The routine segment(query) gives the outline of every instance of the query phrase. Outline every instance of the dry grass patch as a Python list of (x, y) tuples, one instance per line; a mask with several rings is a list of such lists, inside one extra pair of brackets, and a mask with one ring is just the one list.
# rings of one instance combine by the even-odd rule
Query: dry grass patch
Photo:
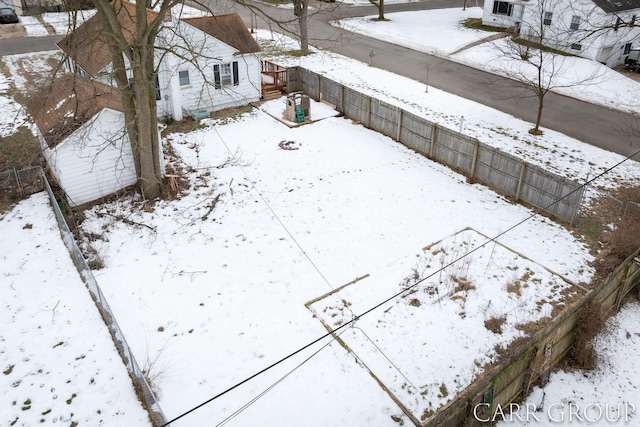
[(640, 187), (631, 187), (612, 190), (591, 201), (590, 205), (583, 212), (577, 224), (577, 231), (591, 248), (596, 258), (594, 265), (596, 273), (592, 281), (593, 286), (598, 285), (623, 261), (635, 251), (640, 245), (640, 200)]
[(597, 367), (598, 359), (598, 354), (594, 347), (593, 339), (605, 328), (606, 316), (600, 305), (592, 301), (590, 301), (581, 308), (575, 328), (575, 340), (566, 358), (569, 367), (584, 370), (592, 370)]
[(500, 317), (492, 317), (484, 321), (484, 325), (486, 329), (496, 334), (502, 334), (502, 326), (505, 324), (506, 320), (506, 316), (502, 316)]

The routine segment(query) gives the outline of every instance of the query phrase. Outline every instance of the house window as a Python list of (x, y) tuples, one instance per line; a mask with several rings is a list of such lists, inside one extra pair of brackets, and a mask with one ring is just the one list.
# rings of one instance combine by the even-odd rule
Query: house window
[(580, 17), (574, 15), (572, 18), (570, 26), (570, 30), (577, 30), (579, 29), (580, 21)]
[(235, 61), (231, 63), (218, 64), (214, 64), (214, 85), (216, 89), (220, 89), (224, 86), (237, 86), (239, 83), (239, 74), (238, 63), (239, 62)]
[(513, 4), (508, 2), (502, 1), (494, 1), (493, 8), (493, 14), (500, 15), (508, 16), (512, 16), (513, 10)]
[(544, 18), (543, 23), (548, 26), (551, 25), (553, 13), (551, 12), (545, 12), (544, 14)]
[(156, 100), (161, 100), (161, 96), (160, 85), (158, 76), (156, 76), (155, 80), (155, 84)]
[(190, 85), (190, 81), (189, 72), (188, 70), (184, 70), (178, 72), (179, 82), (180, 86), (186, 86)]
[(582, 45), (580, 44), (575, 43), (571, 44), (571, 49), (574, 50), (581, 51), (582, 49)]
[(632, 43), (628, 43), (624, 45), (624, 50), (623, 54), (626, 55), (630, 52), (632, 45)]

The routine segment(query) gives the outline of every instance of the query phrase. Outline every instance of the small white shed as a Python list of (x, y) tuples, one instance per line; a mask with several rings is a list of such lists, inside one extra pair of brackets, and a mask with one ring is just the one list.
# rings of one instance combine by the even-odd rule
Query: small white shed
[(136, 183), (137, 179), (131, 148), (124, 124), (124, 115), (119, 96), (115, 88), (69, 73), (57, 79), (52, 86), (39, 92), (30, 102), (28, 107), (39, 131), (42, 150), (49, 168), (66, 195), (69, 205), (73, 207), (99, 199)]

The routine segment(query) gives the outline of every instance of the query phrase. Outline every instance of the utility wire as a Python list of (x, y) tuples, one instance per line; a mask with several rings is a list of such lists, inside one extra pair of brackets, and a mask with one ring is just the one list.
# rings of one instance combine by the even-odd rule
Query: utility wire
[(366, 333), (362, 328), (358, 327), (353, 327), (359, 330), (376, 349), (389, 363), (407, 382), (411, 386), (417, 391), (420, 392), (420, 389), (413, 384), (413, 383), (387, 355), (383, 351)]
[[(248, 181), (251, 182), (253, 188), (275, 218), (292, 240), (323, 280), (327, 284), (332, 291), (334, 288), (327, 279), (300, 244), (292, 234), (261, 193), (258, 189), (255, 184), (250, 178), (242, 166), (239, 166), (243, 174)], [(214, 129), (219, 138), (222, 142), (226, 149), (230, 154), (232, 153), (224, 140), (216, 128), (214, 126)]]
[(234, 418), (258, 400), (270, 391), (276, 386), (283, 381), (290, 375), (327, 347), (338, 338), (334, 336), (331, 341), (328, 342), (288, 372), (273, 384), (259, 394), (233, 413), (215, 426), (218, 427), (223, 426), (229, 421)]
[(640, 149), (594, 177), (545, 207), (537, 210), (522, 220), (491, 238), (488, 238), (485, 242), (462, 255), (425, 277), (419, 280), (409, 287), (404, 289), (363, 312), (329, 332), (319, 337), (295, 351), (250, 376), (229, 388), (162, 425), (161, 427), (165, 427), (189, 414), (226, 394), (301, 352), (317, 343), (327, 337), (334, 334), (357, 321), (362, 317), (368, 314), (410, 290), (456, 263), (479, 250), (488, 244), (497, 241), (498, 239), (524, 223), (537, 216), (543, 211), (547, 210), (552, 206), (570, 196), (603, 176), (619, 166), (623, 163), (640, 154)]

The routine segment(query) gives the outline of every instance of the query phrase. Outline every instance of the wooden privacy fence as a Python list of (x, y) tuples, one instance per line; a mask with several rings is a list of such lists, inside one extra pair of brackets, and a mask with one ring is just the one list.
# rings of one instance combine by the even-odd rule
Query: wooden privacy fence
[(480, 182), (514, 198), (518, 201), (529, 204), (572, 224), (576, 219), (584, 190), (582, 185), (531, 164), (455, 131), (441, 127), (426, 119), (406, 111), (399, 107), (371, 97), (321, 75), (300, 67), (293, 67), (288, 70), (288, 92), (302, 91), (318, 101), (322, 100), (331, 104), (347, 117), (396, 140), (406, 146), (436, 161), (452, 168), (467, 176), (469, 182)]
[[(462, 425), (485, 425), (473, 416), (474, 408), (481, 407), (482, 411), (476, 411), (481, 419), (486, 419), (492, 416), (498, 405), (503, 408), (522, 394), (527, 395), (535, 381), (549, 373), (550, 368), (558, 363), (570, 350), (576, 335), (576, 326), (582, 315), (581, 311), (589, 302), (602, 310), (605, 315), (618, 310), (624, 297), (640, 283), (640, 248), (622, 263), (601, 285), (583, 296), (553, 317), (547, 326), (536, 333), (512, 352), (512, 356), (500, 363), (491, 367), (452, 401), (427, 420), (421, 426), (454, 427)], [(558, 404), (562, 402), (548, 402), (548, 404)]]

